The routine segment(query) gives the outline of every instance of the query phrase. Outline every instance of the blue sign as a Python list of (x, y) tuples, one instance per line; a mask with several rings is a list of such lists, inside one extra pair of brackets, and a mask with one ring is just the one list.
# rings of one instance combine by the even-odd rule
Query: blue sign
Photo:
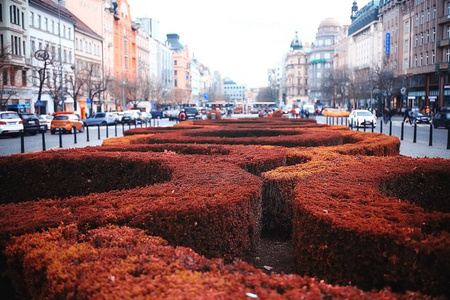
[(89, 105), (91, 102), (91, 98), (88, 97), (86, 100), (86, 101)]
[(209, 93), (204, 93), (204, 100), (209, 100)]
[(385, 44), (385, 54), (388, 55), (390, 54), (390, 33), (386, 33)]
[(37, 106), (41, 106), (42, 105), (42, 101), (41, 100), (37, 100), (36, 103)]

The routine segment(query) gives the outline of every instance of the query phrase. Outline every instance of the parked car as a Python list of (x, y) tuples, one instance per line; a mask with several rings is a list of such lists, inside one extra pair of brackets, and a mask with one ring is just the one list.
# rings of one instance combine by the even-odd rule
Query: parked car
[(83, 132), (84, 130), (83, 122), (79, 119), (81, 118), (73, 112), (57, 112), (52, 115), (54, 115), (54, 119), (52, 120), (50, 130), (51, 134), (55, 134), (59, 129), (63, 130), (63, 132), (67, 132), (71, 133), (74, 129), (73, 130), (74, 126), (76, 131)]
[[(198, 108), (192, 107), (187, 107), (184, 109), (186, 114), (186, 119), (199, 119), (200, 117), (200, 115), (197, 109)], [(226, 114), (226, 111), (225, 112)]]
[(37, 115), (38, 119), (39, 119), (40, 131), (40, 132), (44, 132), (45, 133), (48, 129), (49, 126), (46, 119), (41, 115)]
[(13, 111), (0, 111), (0, 135), (6, 135), (10, 134), (17, 135), (20, 131), (24, 130), (23, 121), (17, 113)]
[(331, 114), (334, 110), (333, 108), (327, 107), (325, 108), (321, 111), (321, 114), (324, 116), (331, 116)]
[(143, 122), (150, 122), (151, 118), (152, 120), (152, 115), (151, 113), (143, 112), (141, 114), (141, 118)]
[(134, 111), (126, 111), (123, 116), (121, 121), (123, 125), (124, 124), (135, 124), (142, 123), (141, 114), (140, 112)]
[(97, 112), (89, 117), (89, 118), (83, 120), (84, 125), (92, 126), (93, 125), (102, 125), (100, 126), (113, 125), (117, 123), (117, 121), (114, 113), (109, 112)]
[(428, 115), (421, 112), (415, 112), (410, 115), (412, 116), (410, 116), (413, 121), (413, 122), (418, 123), (423, 123), (430, 124), (431, 122), (431, 117)]
[(333, 109), (330, 113), (331, 113), (331, 116), (338, 117), (347, 117), (351, 114), (350, 113), (348, 110), (341, 108), (337, 109)]
[(33, 113), (18, 113), (18, 114), (23, 121), (24, 132), (32, 135), (36, 135), (40, 130), (40, 122), (38, 117)]
[(358, 127), (370, 125), (371, 126), (376, 126), (376, 118), (370, 111), (366, 110), (354, 110), (350, 113), (349, 118), (349, 123), (353, 125), (354, 126)]
[(40, 115), (46, 122), (48, 126), (46, 127), (49, 128), (50, 128), (51, 124), (51, 120), (52, 121), (54, 117), (51, 115)]
[(435, 114), (432, 120), (434, 128), (443, 127), (450, 129), (450, 108), (448, 107), (442, 107), (440, 111)]
[(168, 110), (170, 111), (166, 111), (166, 115), (168, 119), (169, 118), (170, 121), (177, 120), (178, 118), (178, 116), (180, 112), (179, 110)]

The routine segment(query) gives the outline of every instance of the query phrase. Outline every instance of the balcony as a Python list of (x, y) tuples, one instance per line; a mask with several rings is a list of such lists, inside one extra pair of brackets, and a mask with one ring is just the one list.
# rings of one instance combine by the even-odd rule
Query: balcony
[(443, 16), (438, 18), (438, 25), (441, 25), (446, 23), (450, 23), (450, 15), (445, 15)]
[(436, 42), (436, 46), (439, 47), (446, 47), (450, 45), (450, 39), (448, 38), (446, 39), (439, 40)]
[(443, 62), (436, 64), (436, 71), (441, 70), (448, 70), (448, 67), (449, 63), (447, 62)]

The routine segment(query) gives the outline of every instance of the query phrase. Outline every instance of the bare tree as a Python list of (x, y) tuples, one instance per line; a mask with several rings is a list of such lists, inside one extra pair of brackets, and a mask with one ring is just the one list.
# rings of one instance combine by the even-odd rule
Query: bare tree
[[(108, 87), (110, 83), (110, 79), (109, 73), (105, 74), (100, 74), (100, 66), (93, 64), (88, 64), (84, 70), (84, 75), (85, 73), (84, 79), (86, 95), (90, 98), (93, 104), (95, 98), (97, 98), (100, 106), (104, 106), (105, 101), (105, 97), (102, 97), (104, 92), (107, 91)], [(92, 104), (90, 110), (90, 114), (92, 114)]]
[(8, 68), (10, 68), (9, 59), (10, 52), (7, 47), (3, 47), (1, 50), (0, 57), (0, 74), (3, 78), (0, 79), (0, 84), (1, 82), (0, 89), (0, 110), (7, 110), (7, 105), (8, 101), (12, 95), (12, 93), (6, 93), (6, 87), (7, 83), (5, 79), (6, 74), (2, 73)]
[(74, 108), (75, 112), (77, 110), (77, 106), (78, 98), (83, 95), (83, 88), (85, 85), (86, 76), (86, 72), (83, 71), (85, 70), (77, 70), (75, 66), (76, 65), (72, 66), (73, 74), (66, 74), (65, 76), (65, 80), (67, 84), (67, 94), (71, 96), (74, 102)]

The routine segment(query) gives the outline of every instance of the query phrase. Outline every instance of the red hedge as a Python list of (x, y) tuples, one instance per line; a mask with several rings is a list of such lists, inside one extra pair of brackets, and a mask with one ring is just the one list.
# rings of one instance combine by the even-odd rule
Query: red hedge
[(423, 299), (421, 294), (408, 293), (404, 296), (394, 294), (388, 291), (380, 292), (364, 292), (353, 287), (332, 286), (312, 278), (289, 275), (268, 275), (240, 261), (226, 266), (222, 260), (208, 260), (187, 248), (170, 246), (162, 239), (145, 235), (143, 231), (122, 227), (103, 228), (82, 233), (73, 226), (67, 226), (36, 234), (19, 237), (6, 251), (8, 259), (8, 272), (21, 298), (45, 299), (60, 299), (77, 298), (81, 299), (112, 298), (132, 299), (136, 298), (169, 299), (215, 298), (240, 299), (255, 297), (263, 299), (298, 299), (302, 298), (315, 299), (329, 298), (372, 299)]

